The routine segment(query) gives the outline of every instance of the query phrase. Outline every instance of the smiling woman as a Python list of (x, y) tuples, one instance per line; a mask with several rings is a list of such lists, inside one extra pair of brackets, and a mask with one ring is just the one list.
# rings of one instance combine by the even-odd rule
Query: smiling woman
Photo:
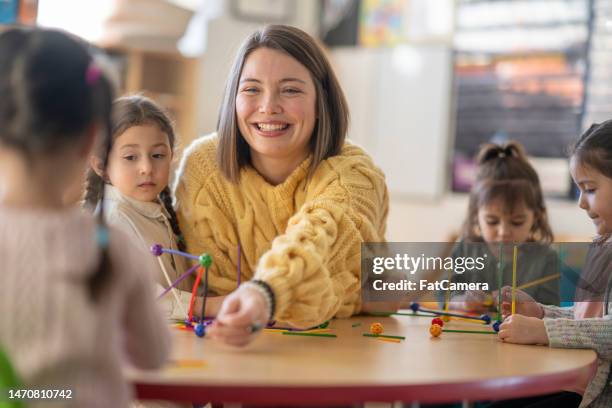
[(314, 84), (307, 69), (293, 58), (279, 51), (266, 48), (259, 48), (252, 53), (246, 61), (240, 79), (238, 93), (236, 99), (236, 111), (240, 132), (250, 147), (252, 164), (265, 179), (274, 184), (279, 184), (309, 155), (309, 142), (314, 129), (316, 93)]
[(230, 344), (243, 345), (254, 339), (249, 328), (274, 319), (298, 327), (315, 326), (335, 316), (344, 317), (357, 313), (361, 309), (360, 288), (360, 244), (365, 241), (376, 242), (384, 239), (388, 206), (388, 198), (384, 176), (362, 149), (345, 141), (348, 124), (348, 109), (343, 93), (327, 59), (311, 37), (300, 29), (277, 25), (265, 27), (250, 36), (240, 49), (228, 79), (217, 133), (197, 140), (186, 150), (177, 177), (177, 209), (189, 250), (194, 253), (209, 252), (215, 260), (210, 272), (210, 287), (219, 294), (231, 293), (237, 286), (236, 269), (240, 261), (242, 279), (249, 280), (227, 298), (207, 335)]

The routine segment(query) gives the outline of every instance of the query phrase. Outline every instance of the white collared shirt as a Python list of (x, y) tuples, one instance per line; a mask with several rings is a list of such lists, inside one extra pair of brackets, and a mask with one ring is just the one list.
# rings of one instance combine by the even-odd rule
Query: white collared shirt
[[(112, 185), (105, 185), (104, 203), (105, 218), (108, 224), (121, 229), (132, 238), (134, 244), (143, 248), (153, 258), (150, 249), (154, 244), (158, 244), (165, 248), (177, 249), (176, 239), (170, 224), (170, 216), (164, 207), (159, 201), (151, 202), (146, 202), (133, 199), (124, 195)], [(157, 261), (158, 267), (150, 275), (157, 284), (156, 289), (159, 295), (169, 285), (164, 273), (164, 268), (167, 273), (169, 279), (173, 282), (191, 266), (190, 262), (184, 257), (167, 254), (162, 254)], [(186, 319), (185, 312), (189, 308), (191, 285), (194, 279), (186, 279), (178, 285), (178, 290), (173, 293), (167, 293), (163, 298), (163, 308), (167, 311), (169, 318)]]

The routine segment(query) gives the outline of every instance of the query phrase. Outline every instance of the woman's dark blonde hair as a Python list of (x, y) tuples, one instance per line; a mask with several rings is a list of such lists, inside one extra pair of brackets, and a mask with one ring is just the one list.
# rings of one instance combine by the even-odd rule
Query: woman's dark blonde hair
[(478, 209), (496, 200), (503, 202), (507, 211), (512, 212), (517, 206), (524, 205), (534, 212), (534, 222), (527, 242), (551, 243), (554, 237), (548, 221), (541, 185), (537, 173), (528, 161), (526, 153), (522, 145), (512, 140), (504, 145), (486, 144), (481, 147), (476, 160), (479, 167), (475, 183), (470, 193), (467, 218), (464, 223), (461, 238), (471, 242), (482, 242), (483, 238), (478, 225)]
[(309, 147), (313, 157), (310, 165), (309, 176), (316, 169), (319, 163), (327, 158), (338, 154), (344, 142), (348, 128), (349, 112), (347, 103), (339, 83), (323, 51), (311, 36), (296, 27), (280, 25), (268, 25), (249, 36), (239, 49), (229, 75), (217, 125), (220, 144), (217, 153), (217, 160), (221, 171), (226, 178), (235, 183), (239, 181), (240, 170), (251, 163), (249, 146), (238, 128), (236, 109), (236, 99), (240, 77), (245, 61), (252, 52), (261, 47), (280, 51), (294, 58), (309, 71), (316, 90), (316, 121)]
[[(167, 113), (151, 99), (141, 95), (131, 95), (116, 99), (113, 103), (111, 143), (96, 146), (93, 153), (101, 163), (107, 163), (109, 154), (115, 139), (133, 126), (154, 125), (167, 135), (171, 149), (175, 152), (176, 137), (171, 119)], [(93, 211), (103, 197), (105, 180), (96, 173), (93, 168), (88, 168), (83, 203), (84, 207)], [(173, 208), (170, 189), (167, 185), (158, 196), (170, 216), (169, 222), (176, 237), (178, 249), (182, 251), (186, 249), (176, 214)]]

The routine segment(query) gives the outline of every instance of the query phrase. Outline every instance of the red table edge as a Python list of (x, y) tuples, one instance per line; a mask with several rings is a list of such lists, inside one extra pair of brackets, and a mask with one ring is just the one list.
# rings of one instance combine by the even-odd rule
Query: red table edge
[(228, 403), (259, 404), (312, 405), (348, 404), (362, 402), (385, 402), (402, 401), (406, 402), (417, 401), (425, 403), (445, 403), (465, 400), (472, 401), (485, 401), (523, 397), (558, 392), (573, 386), (579, 378), (591, 378), (598, 366), (595, 358), (589, 365), (559, 373), (534, 376), (522, 376), (506, 377), (488, 380), (454, 383), (395, 385), (373, 385), (369, 384), (342, 386), (309, 385), (301, 386), (283, 386), (199, 385), (135, 383), (136, 392), (139, 399), (152, 399), (176, 401)]

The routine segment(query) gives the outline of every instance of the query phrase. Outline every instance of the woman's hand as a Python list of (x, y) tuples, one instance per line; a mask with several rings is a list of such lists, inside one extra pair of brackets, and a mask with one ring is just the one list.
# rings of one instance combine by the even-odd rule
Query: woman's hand
[(530, 317), (518, 314), (513, 314), (515, 315), (508, 316), (500, 326), (499, 339), (505, 342), (520, 344), (539, 344), (548, 345), (549, 341), (543, 320), (535, 317)]
[[(541, 306), (527, 293), (521, 290), (517, 289), (515, 293), (515, 300), (516, 308), (515, 313), (525, 316), (538, 318), (539, 319), (543, 318), (544, 312)], [(512, 289), (509, 285), (502, 288), (502, 317), (510, 316), (511, 312)], [(496, 290), (493, 294), (493, 298), (496, 306), (498, 302), (498, 293)]]
[(206, 336), (219, 341), (223, 343), (235, 346), (245, 346), (255, 339), (256, 335), (267, 323), (269, 310), (264, 296), (256, 290), (246, 287), (241, 287), (226, 297), (221, 307), (213, 324), (207, 328)]

